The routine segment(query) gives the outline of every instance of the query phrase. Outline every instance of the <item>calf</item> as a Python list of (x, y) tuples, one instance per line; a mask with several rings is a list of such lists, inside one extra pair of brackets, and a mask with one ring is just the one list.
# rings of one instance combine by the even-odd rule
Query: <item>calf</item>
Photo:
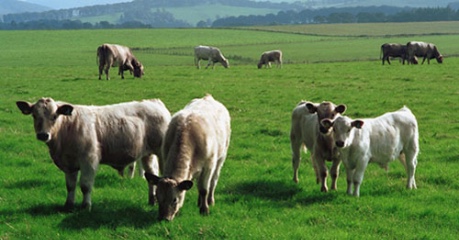
[(134, 73), (134, 77), (140, 78), (144, 73), (144, 68), (142, 64), (137, 60), (128, 47), (114, 44), (104, 44), (98, 47), (97, 52), (99, 71), (99, 80), (101, 80), (101, 76), (104, 69), (105, 71), (107, 81), (110, 79), (109, 75), (109, 71), (110, 67), (118, 66), (119, 68), (118, 75), (121, 75), (122, 79), (124, 79), (124, 71), (129, 70), (131, 74)]
[(198, 203), (201, 215), (207, 215), (209, 212), (209, 205), (214, 205), (214, 193), (220, 173), (222, 167), (226, 158), (230, 140), (230, 116), (226, 108), (219, 102), (214, 100), (212, 96), (208, 95), (201, 99), (194, 99), (183, 109), (173, 116), (166, 134), (162, 150), (165, 160), (164, 165), (160, 167), (164, 176), (162, 178), (147, 172), (145, 176), (149, 182), (157, 185), (157, 195), (159, 206), (159, 219), (171, 221), (182, 206), (185, 198), (185, 192), (193, 186), (193, 179), (197, 180), (199, 194)]
[(417, 163), (417, 157), (419, 150), (419, 137), (417, 121), (415, 117), (407, 107), (404, 107), (397, 111), (388, 113), (373, 119), (352, 120), (348, 117), (339, 117), (334, 120), (326, 119), (322, 120), (322, 125), (328, 129), (333, 128), (333, 133), (336, 145), (339, 149), (340, 155), (346, 168), (347, 180), (347, 193), (358, 197), (360, 193), (360, 186), (363, 180), (364, 172), (369, 162), (373, 162), (377, 163), (382, 167), (387, 168), (388, 163), (398, 157), (405, 166), (408, 175), (407, 186), (408, 189), (416, 188), (415, 177), (415, 171)]
[(346, 105), (336, 105), (330, 102), (322, 102), (320, 104), (302, 101), (294, 108), (292, 115), (292, 121), (290, 137), (292, 153), (293, 179), (298, 184), (298, 171), (300, 163), (300, 150), (302, 146), (311, 150), (311, 156), (316, 176), (316, 181), (321, 184), (321, 191), (327, 192), (328, 188), (326, 183), (326, 179), (328, 174), (327, 166), (325, 160), (333, 161), (331, 170), (332, 178), (332, 189), (336, 190), (337, 186), (337, 182), (340, 160), (337, 154), (336, 148), (333, 143), (333, 138), (320, 124), (320, 120), (327, 118), (333, 119), (346, 111)]
[(275, 62), (276, 63), (278, 68), (282, 68), (282, 51), (280, 50), (271, 50), (273, 51), (268, 51), (263, 53), (260, 58), (259, 62), (257, 65), (258, 69), (262, 68), (263, 65), (265, 65), (265, 67), (271, 67), (271, 62)]
[[(44, 142), (48, 146), (51, 157), (57, 167), (65, 173), (67, 192), (67, 199), (64, 206), (67, 211), (74, 207), (75, 190), (79, 171), (81, 171), (80, 178), (80, 185), (83, 196), (82, 207), (91, 210), (91, 194), (97, 169), (100, 164), (107, 164), (120, 171), (137, 159), (141, 158), (145, 171), (152, 174), (158, 171), (152, 167), (153, 153), (161, 159), (160, 148), (171, 116), (164, 104), (158, 99), (131, 102), (105, 106), (86, 106), (54, 101), (50, 98), (41, 98), (34, 104), (18, 100), (17, 105), (23, 114), (27, 115), (32, 114), (34, 119), (34, 126), (37, 139)], [(152, 205), (155, 201), (153, 185), (149, 184), (149, 201)]]

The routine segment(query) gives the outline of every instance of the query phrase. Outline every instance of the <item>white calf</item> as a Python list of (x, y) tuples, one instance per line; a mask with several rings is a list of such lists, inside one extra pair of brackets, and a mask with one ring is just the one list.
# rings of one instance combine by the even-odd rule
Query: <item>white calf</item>
[[(339, 149), (341, 157), (346, 169), (347, 177), (347, 193), (355, 196), (359, 196), (360, 186), (363, 180), (364, 172), (369, 162), (373, 162), (377, 163), (382, 167), (387, 168), (388, 163), (398, 157), (405, 166), (408, 175), (407, 184), (408, 189), (416, 188), (415, 177), (415, 171), (417, 163), (417, 157), (419, 150), (419, 145), (418, 141), (419, 135), (417, 122), (415, 117), (407, 107), (404, 107), (398, 111), (387, 113), (374, 119), (353, 120), (348, 117), (340, 116), (333, 121), (329, 119), (324, 119), (321, 123), (325, 128), (329, 128), (333, 127), (333, 133), (336, 145)], [(352, 185), (354, 188), (352, 192)]]

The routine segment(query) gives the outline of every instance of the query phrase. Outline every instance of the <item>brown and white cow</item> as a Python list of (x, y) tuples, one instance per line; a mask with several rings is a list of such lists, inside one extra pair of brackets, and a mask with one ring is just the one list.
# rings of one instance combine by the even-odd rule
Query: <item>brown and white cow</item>
[(337, 153), (337, 150), (334, 144), (333, 136), (324, 128), (320, 124), (320, 120), (329, 118), (333, 119), (346, 111), (346, 105), (336, 105), (330, 102), (323, 102), (319, 104), (305, 101), (301, 101), (294, 109), (292, 115), (292, 121), (290, 137), (292, 153), (293, 179), (298, 184), (298, 171), (300, 163), (300, 151), (302, 146), (311, 151), (311, 157), (316, 175), (316, 181), (321, 184), (321, 191), (327, 192), (328, 190), (326, 179), (328, 175), (328, 170), (326, 164), (327, 160), (332, 161), (331, 173), (332, 181), (331, 189), (337, 190), (337, 180), (339, 173), (340, 159)]
[(380, 58), (382, 53), (382, 64), (383, 66), (386, 60), (388, 64), (391, 64), (390, 59), (390, 57), (398, 57), (402, 59), (403, 64), (404, 64), (406, 59), (407, 59), (407, 46), (402, 44), (394, 43), (386, 43), (382, 45), (381, 46), (381, 51)]
[(199, 194), (198, 203), (201, 215), (205, 215), (209, 214), (209, 205), (214, 205), (214, 193), (220, 173), (222, 167), (226, 158), (230, 140), (231, 129), (230, 126), (230, 116), (228, 110), (211, 96), (207, 94), (204, 98), (192, 100), (185, 108), (173, 115), (167, 131), (162, 149), (164, 157), (164, 165), (159, 167), (163, 175), (161, 178), (153, 174), (147, 172), (145, 175), (148, 181), (158, 186), (156, 193), (159, 206), (159, 220), (172, 220), (183, 205), (186, 191), (190, 189), (193, 185), (192, 179), (196, 179)]
[[(18, 101), (16, 104), (23, 114), (28, 115), (32, 114), (34, 121), (34, 126), (37, 139), (44, 142), (48, 146), (50, 155), (57, 167), (65, 173), (67, 192), (67, 199), (64, 206), (66, 210), (72, 209), (75, 201), (75, 191), (78, 175), (80, 171), (80, 185), (83, 196), (82, 207), (91, 210), (91, 194), (97, 169), (100, 164), (107, 164), (118, 170), (122, 170), (129, 164), (140, 158), (142, 159), (143, 167), (146, 172), (154, 174), (158, 171), (152, 168), (153, 154), (161, 159), (160, 150), (171, 116), (163, 102), (157, 99), (130, 102), (104, 106), (93, 106), (75, 105), (54, 100), (50, 98), (41, 98), (34, 104), (24, 101)], [(149, 184), (149, 204), (154, 204), (155, 200), (153, 185)]]
[(274, 50), (270, 51), (267, 51), (263, 53), (262, 54), (259, 61), (257, 65), (258, 69), (262, 68), (263, 65), (268, 68), (269, 67), (270, 69), (271, 65), (271, 62), (275, 62), (276, 63), (278, 68), (282, 68), (282, 51), (280, 50)]
[(226, 68), (230, 67), (229, 66), (229, 62), (223, 55), (219, 48), (208, 46), (203, 46), (201, 45), (194, 48), (195, 58), (195, 64), (198, 69), (200, 69), (200, 61), (203, 60), (208, 60), (208, 65), (207, 63), (206, 69), (211, 65), (212, 65), (212, 69), (214, 69), (214, 64), (218, 62), (219, 62)]
[(144, 73), (144, 68), (140, 61), (139, 62), (128, 47), (114, 44), (104, 44), (98, 47), (97, 52), (99, 71), (99, 80), (101, 80), (101, 76), (104, 70), (106, 75), (106, 79), (109, 80), (109, 71), (110, 67), (114, 67), (118, 66), (119, 70), (118, 75), (121, 75), (122, 79), (124, 79), (124, 71), (129, 70), (131, 74), (133, 73), (135, 77), (141, 78)]
[(438, 63), (442, 63), (443, 61), (443, 57), (439, 52), (437, 48), (434, 44), (430, 43), (414, 41), (411, 41), (407, 43), (407, 51), (409, 63), (414, 63), (411, 61), (417, 57), (423, 57), (422, 64), (425, 62), (426, 58), (429, 65), (430, 63), (430, 59), (436, 59)]

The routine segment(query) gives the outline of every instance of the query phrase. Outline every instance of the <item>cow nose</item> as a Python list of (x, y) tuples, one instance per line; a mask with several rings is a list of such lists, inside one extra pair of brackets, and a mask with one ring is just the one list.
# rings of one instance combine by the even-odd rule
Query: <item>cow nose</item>
[(47, 133), (38, 133), (36, 136), (38, 140), (45, 141), (45, 142), (48, 141), (49, 137), (49, 134)]
[(337, 147), (343, 148), (342, 147), (344, 146), (344, 142), (342, 141), (336, 141), (336, 143), (335, 143)]

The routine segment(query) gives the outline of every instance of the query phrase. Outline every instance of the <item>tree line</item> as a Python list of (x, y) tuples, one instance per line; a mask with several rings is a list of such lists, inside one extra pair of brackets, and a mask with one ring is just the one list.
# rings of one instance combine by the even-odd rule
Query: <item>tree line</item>
[(455, 21), (459, 20), (459, 10), (454, 10), (450, 7), (440, 8), (421, 8), (411, 9), (383, 6), (379, 7), (365, 7), (343, 8), (337, 8), (319, 9), (315, 10), (307, 9), (300, 11), (281, 11), (276, 14), (270, 14), (262, 16), (257, 16), (253, 15), (247, 16), (230, 17), (218, 19), (212, 23), (212, 27), (250, 26), (257, 25), (272, 25), (295, 24), (335, 23), (370, 23), (393, 22), (412, 22), (435, 21)]

